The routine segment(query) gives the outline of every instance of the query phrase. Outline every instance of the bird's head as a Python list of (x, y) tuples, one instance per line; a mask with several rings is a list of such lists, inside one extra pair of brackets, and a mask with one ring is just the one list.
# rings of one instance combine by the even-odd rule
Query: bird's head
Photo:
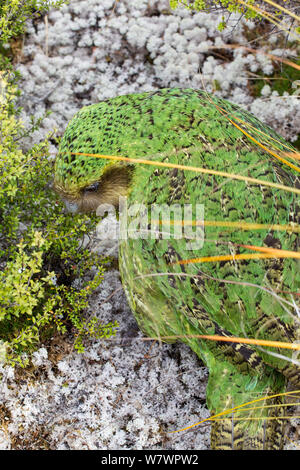
[[(99, 206), (103, 204), (109, 204), (118, 207), (120, 196), (126, 196), (128, 192), (132, 171), (131, 167), (127, 165), (110, 164), (100, 165), (97, 158), (95, 164), (89, 159), (95, 160), (95, 157), (77, 157), (79, 168), (73, 165), (70, 170), (64, 170), (60, 168), (60, 155), (56, 162), (56, 168), (54, 184), (54, 189), (61, 197), (70, 212), (81, 212), (86, 213), (96, 211)], [(81, 170), (85, 170), (86, 174), (82, 175)]]
[(112, 161), (98, 157), (83, 155), (77, 153), (100, 154), (109, 155), (113, 153), (116, 154), (118, 150), (113, 140), (107, 138), (107, 130), (109, 123), (103, 116), (102, 103), (82, 108), (70, 122), (61, 141), (55, 165), (54, 189), (61, 197), (70, 212), (86, 212), (96, 211), (100, 204), (108, 204), (118, 206), (120, 196), (126, 196), (129, 188), (133, 167), (124, 162)]

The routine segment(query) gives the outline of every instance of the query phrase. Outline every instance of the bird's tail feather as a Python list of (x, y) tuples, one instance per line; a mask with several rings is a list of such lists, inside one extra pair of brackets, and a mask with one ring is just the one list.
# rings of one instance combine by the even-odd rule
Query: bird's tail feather
[(281, 395), (285, 390), (285, 380), (281, 374), (270, 369), (262, 377), (254, 376), (250, 377), (241, 373), (229, 364), (219, 363), (210, 374), (207, 390), (207, 400), (213, 416), (230, 409), (229, 414), (219, 416), (212, 421), (211, 440), (211, 449), (226, 450), (278, 450), (283, 447), (284, 439), (284, 428), (286, 420), (282, 419), (284, 412), (282, 405), (285, 397)]

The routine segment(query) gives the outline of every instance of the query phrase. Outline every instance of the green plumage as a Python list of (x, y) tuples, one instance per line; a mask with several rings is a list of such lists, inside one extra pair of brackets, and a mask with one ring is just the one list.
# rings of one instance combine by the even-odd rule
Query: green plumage
[[(158, 205), (174, 205), (183, 213), (185, 203), (194, 207), (190, 220), (196, 221), (195, 204), (204, 204), (204, 221), (223, 221), (265, 224), (299, 224), (300, 211), (298, 194), (281, 189), (220, 176), (179, 169), (107, 160), (101, 158), (73, 155), (69, 152), (78, 152), (121, 156), (203, 168), (255, 178), (296, 188), (299, 183), (296, 172), (265, 151), (233, 125), (229, 118), (266, 147), (285, 151), (292, 150), (291, 146), (267, 126), (237, 106), (199, 90), (164, 89), (160, 91), (119, 97), (83, 108), (70, 122), (61, 143), (55, 169), (55, 187), (65, 200), (78, 210), (95, 210), (101, 202), (117, 204), (117, 196), (127, 194), (127, 205), (143, 204), (148, 208)], [(300, 260), (291, 258), (272, 258), (174, 264), (181, 260), (194, 258), (254, 252), (239, 245), (251, 245), (299, 251), (299, 233), (269, 229), (251, 230), (205, 225), (203, 246), (195, 244), (190, 238), (196, 230), (195, 226), (178, 239), (164, 234), (164, 225), (160, 225), (161, 235), (155, 238), (148, 225), (149, 221), (144, 219), (143, 236), (120, 241), (120, 270), (128, 301), (139, 325), (145, 334), (152, 337), (177, 336), (192, 348), (208, 367), (210, 374), (207, 390), (207, 402), (212, 415), (265, 396), (285, 392), (287, 380), (300, 387), (300, 362), (292, 362), (267, 353), (271, 351), (295, 359), (291, 351), (198, 339), (190, 335), (213, 334), (292, 342), (300, 340), (299, 297), (288, 293), (300, 291)], [(215, 422), (212, 427), (211, 444), (213, 448), (253, 448), (276, 449), (282, 446), (284, 420), (263, 418), (280, 416), (283, 412), (282, 406), (235, 412), (234, 418), (250, 417), (257, 418), (252, 420), (224, 420)], [(281, 403), (282, 397), (258, 402), (257, 406)], [(128, 225), (135, 223), (137, 216), (133, 213), (128, 218)]]

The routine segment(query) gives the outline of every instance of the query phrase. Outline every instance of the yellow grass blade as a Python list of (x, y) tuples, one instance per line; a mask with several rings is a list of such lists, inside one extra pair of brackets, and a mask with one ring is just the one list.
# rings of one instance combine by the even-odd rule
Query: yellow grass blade
[[(260, 420), (284, 420), (294, 418), (300, 418), (300, 416), (291, 415), (289, 416), (276, 416), (256, 417), (240, 417), (220, 418), (214, 418), (210, 420), (213, 421), (221, 421), (225, 419), (229, 419), (233, 421)], [(277, 405), (280, 406), (282, 405)]]
[[(241, 123), (245, 126), (266, 137), (276, 143), (290, 150), (290, 152), (283, 152), (279, 147), (274, 146), (275, 150), (279, 150), (279, 152), (288, 157), (294, 159), (300, 159), (300, 154), (296, 153), (292, 148), (269, 135), (259, 129), (256, 128), (248, 122), (245, 121), (232, 114), (229, 113), (222, 108), (215, 104), (211, 98), (209, 97), (210, 102), (220, 111), (221, 110), (223, 115), (230, 120), (228, 116), (232, 116), (235, 120)], [(277, 154), (272, 154), (272, 151), (268, 148), (262, 147), (267, 151), (283, 162), (297, 170), (295, 171), (300, 171), (300, 168), (293, 165), (288, 162)], [(240, 130), (252, 140), (254, 140), (258, 145), (262, 146), (262, 144), (251, 136), (245, 132), (241, 128), (236, 125)], [(231, 121), (234, 125), (236, 124)], [(299, 68), (300, 71), (300, 65)]]
[[(235, 116), (233, 116), (236, 121), (240, 122), (250, 129), (252, 129), (256, 132), (264, 136), (265, 136), (272, 141), (274, 149), (279, 151), (286, 156), (293, 158), (291, 155), (293, 155), (297, 153), (290, 147), (282, 142), (279, 141), (261, 130), (256, 128), (253, 126), (248, 122), (246, 122), (239, 118)], [(280, 148), (275, 146), (274, 143), (280, 144), (282, 146), (290, 150), (290, 152), (283, 152)]]
[(225, 45), (215, 46), (208, 46), (209, 49), (234, 49), (239, 48), (254, 53), (258, 53), (263, 54), (267, 56), (272, 59), (272, 60), (281, 62), (294, 68), (295, 69), (300, 70), (300, 65), (288, 60), (272, 54), (264, 51), (265, 50), (258, 50), (251, 48), (250, 47), (237, 44), (223, 44)]
[[(245, 135), (251, 140), (254, 142), (270, 154), (279, 160), (283, 163), (292, 168), (296, 171), (300, 173), (300, 168), (297, 166), (289, 162), (282, 157), (277, 154), (261, 143), (243, 129), (237, 124), (228, 117), (230, 114), (220, 106), (213, 102), (213, 101), (209, 96), (209, 101), (214, 105), (216, 109), (220, 111), (222, 115)], [(259, 131), (249, 123), (246, 122), (241, 119), (236, 117), (233, 114), (233, 118), (242, 123), (247, 127), (249, 128), (250, 127), (256, 131), (260, 132), (261, 134), (268, 135), (261, 131)], [(272, 138), (272, 140), (273, 140), (279, 143), (279, 142)], [(287, 147), (286, 144), (285, 147)]]
[(279, 10), (281, 10), (298, 21), (300, 21), (300, 17), (295, 14), (284, 7), (283, 6), (276, 3), (271, 0), (262, 0), (269, 4), (273, 6)]
[(258, 259), (281, 258), (295, 258), (300, 259), (300, 253), (296, 252), (290, 252), (282, 250), (273, 250), (272, 253), (259, 253), (251, 254), (247, 253), (232, 255), (224, 255), (201, 257), (197, 258), (193, 258), (185, 260), (179, 260), (175, 262), (170, 263), (170, 265), (182, 264), (201, 263), (209, 262), (230, 261), (247, 260), (254, 259)]
[(271, 182), (254, 178), (218, 171), (210, 169), (168, 163), (137, 158), (130, 158), (121, 156), (109, 155), (95, 154), (79, 152), (70, 152), (71, 154), (91, 157), (107, 159), (117, 161), (126, 161), (132, 163), (136, 163), (150, 165), (158, 167), (158, 166), (168, 168), (175, 168), (184, 170), (193, 171), (205, 174), (209, 174), (223, 177), (230, 178), (255, 184), (272, 187), (277, 189), (281, 189), (293, 193), (300, 194), (300, 189), (295, 188)]
[(238, 337), (229, 337), (218, 335), (187, 335), (176, 335), (156, 337), (152, 337), (142, 338), (146, 341), (153, 340), (175, 340), (179, 338), (195, 338), (226, 342), (246, 344), (261, 346), (265, 346), (300, 351), (300, 344), (275, 341)]
[(166, 220), (168, 221), (160, 220), (154, 220), (153, 223), (162, 225), (167, 224), (173, 225), (192, 226), (208, 226), (229, 228), (233, 228), (245, 230), (273, 230), (291, 232), (300, 233), (300, 225), (285, 224), (281, 225), (277, 224), (266, 224), (241, 222), (219, 221), (204, 220), (196, 221), (188, 221), (184, 220), (182, 221), (178, 221)]
[(259, 406), (249, 407), (245, 407), (245, 409), (241, 409), (240, 412), (252, 410), (262, 409), (266, 409), (282, 407), (296, 406), (300, 406), (300, 402), (296, 402), (294, 403), (285, 403), (269, 405)]
[(281, 396), (287, 396), (295, 393), (300, 392), (300, 389), (299, 391), (287, 392), (282, 393), (263, 397), (243, 404), (224, 411), (212, 416), (194, 424), (176, 431), (168, 431), (171, 433), (175, 433), (187, 430), (192, 428), (205, 422), (213, 420), (221, 416), (225, 416), (250, 404), (256, 403), (260, 401), (265, 401), (263, 400), (275, 398)]
[(275, 25), (279, 27), (289, 34), (294, 36), (298, 39), (299, 39), (299, 35), (295, 33), (288, 30), (288, 26), (286, 25), (282, 22), (278, 21), (276, 17), (270, 13), (267, 12), (258, 7), (256, 7), (247, 3), (242, 0), (237, 0), (238, 2), (239, 3), (254, 11), (262, 16)]
[(276, 249), (269, 247), (262, 247), (250, 245), (246, 245), (242, 244), (240, 246), (257, 251), (268, 253), (279, 254), (279, 255), (282, 254), (291, 255), (291, 257), (293, 257), (300, 258), (300, 253), (286, 250)]
[(220, 107), (215, 104), (216, 108), (219, 109), (226, 118), (228, 120), (245, 135), (262, 148), (276, 158), (287, 165), (295, 170), (300, 173), (300, 168), (289, 162), (262, 144), (253, 137), (247, 132), (243, 129), (237, 124), (228, 117), (226, 111)]

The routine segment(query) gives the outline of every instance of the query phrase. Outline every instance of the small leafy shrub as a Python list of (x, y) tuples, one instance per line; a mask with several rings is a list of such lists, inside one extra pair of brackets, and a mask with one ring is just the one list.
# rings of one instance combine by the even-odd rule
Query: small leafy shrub
[[(170, 0), (170, 5), (172, 9), (176, 9), (180, 5), (182, 5), (189, 9), (198, 11), (205, 10), (222, 9), (226, 9), (230, 12), (235, 12), (244, 13), (246, 18), (255, 18), (259, 15), (249, 7), (243, 5), (237, 0), (182, 0)], [(255, 0), (245, 0), (245, 4), (246, 3), (251, 6), (256, 4)]]
[[(266, 1), (262, 0), (258, 2), (254, 0), (178, 0), (169, 0), (171, 9), (176, 9), (180, 5), (181, 5), (188, 9), (198, 11), (210, 11), (215, 10), (222, 11), (226, 10), (230, 13), (240, 13), (247, 19), (261, 18), (260, 12), (264, 13), (266, 9), (270, 8), (270, 4)], [(226, 26), (225, 16), (223, 16), (222, 20), (219, 24), (218, 29), (223, 30)], [(280, 9), (278, 11), (273, 8), (272, 13), (274, 17), (280, 17), (282, 13)], [(288, 8), (290, 3), (295, 3), (288, 0), (283, 0), (285, 7)], [(277, 4), (281, 2), (277, 2)]]
[(25, 28), (25, 23), (28, 18), (48, 11), (53, 6), (60, 7), (63, 3), (67, 3), (66, 0), (1, 0), (0, 5), (0, 41), (5, 42), (11, 38), (23, 33)]
[[(34, 351), (42, 341), (46, 340), (56, 332), (63, 334), (72, 331), (75, 335), (75, 348), (81, 353), (84, 349), (84, 338), (91, 336), (98, 338), (115, 335), (116, 323), (102, 325), (96, 318), (88, 319), (84, 318), (84, 310), (87, 306), (89, 296), (102, 281), (106, 261), (91, 253), (87, 246), (83, 247), (83, 237), (95, 228), (96, 218), (65, 213), (63, 205), (52, 190), (51, 183), (53, 176), (53, 162), (48, 155), (48, 145), (49, 137), (26, 152), (21, 149), (22, 136), (27, 135), (19, 118), (20, 109), (16, 108), (15, 101), (19, 93), (16, 84), (18, 77), (11, 68), (0, 72), (0, 360), (13, 365), (26, 366), (30, 360), (30, 353)], [(86, 280), (92, 266), (97, 268), (97, 273), (91, 281)], [(32, 130), (39, 126), (40, 121), (32, 118)]]

